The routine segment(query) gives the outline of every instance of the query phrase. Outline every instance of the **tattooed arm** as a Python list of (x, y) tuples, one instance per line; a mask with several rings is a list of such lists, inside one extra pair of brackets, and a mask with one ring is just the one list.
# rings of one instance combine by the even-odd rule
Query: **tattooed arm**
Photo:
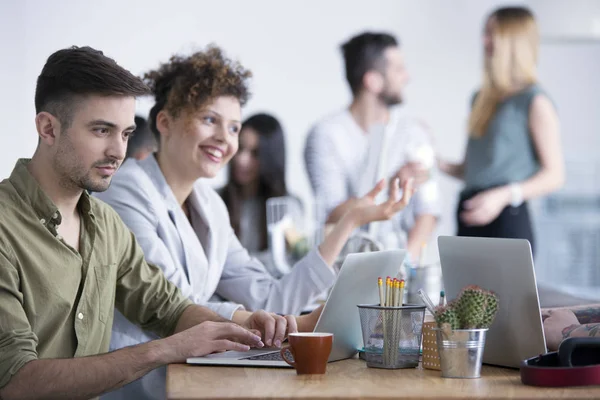
[(589, 305), (576, 306), (570, 307), (552, 308), (542, 309), (542, 316), (544, 320), (553, 312), (560, 311), (571, 311), (574, 313), (580, 324), (596, 323), (600, 323), (600, 304), (591, 304)]
[(574, 313), (581, 324), (591, 324), (600, 323), (600, 304), (592, 304), (594, 305), (589, 305), (577, 307), (572, 307), (571, 309)]
[(548, 350), (556, 350), (562, 341), (569, 337), (600, 337), (600, 322), (596, 322), (581, 324), (584, 321), (598, 321), (597, 311), (599, 307), (586, 307), (580, 307), (576, 309), (556, 309), (545, 312), (544, 329)]
[(592, 323), (588, 324), (576, 324), (565, 327), (562, 331), (563, 340), (570, 337), (600, 337), (600, 323)]

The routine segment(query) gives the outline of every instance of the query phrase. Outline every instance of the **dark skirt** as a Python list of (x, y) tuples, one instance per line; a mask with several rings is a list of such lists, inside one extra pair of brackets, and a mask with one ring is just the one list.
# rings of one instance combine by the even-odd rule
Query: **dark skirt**
[(532, 225), (528, 209), (526, 201), (518, 207), (506, 206), (496, 219), (487, 225), (481, 226), (468, 226), (464, 225), (460, 218), (460, 213), (464, 210), (463, 206), (463, 202), (475, 196), (480, 192), (461, 193), (458, 206), (457, 215), (457, 223), (458, 229), (457, 236), (480, 237), (525, 239), (529, 241), (534, 255), (534, 239)]

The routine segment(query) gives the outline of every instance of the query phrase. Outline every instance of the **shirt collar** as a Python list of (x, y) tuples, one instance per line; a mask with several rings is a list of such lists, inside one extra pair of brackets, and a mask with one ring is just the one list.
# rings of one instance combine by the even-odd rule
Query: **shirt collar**
[[(32, 176), (27, 167), (31, 159), (19, 159), (16, 164), (10, 176), (9, 180), (19, 195), (25, 203), (32, 207), (39, 219), (41, 223), (48, 227), (61, 225), (62, 217), (57, 207), (42, 189), (36, 179)], [(94, 219), (91, 204), (90, 195), (84, 190), (78, 203), (78, 207), (82, 214), (87, 215)]]

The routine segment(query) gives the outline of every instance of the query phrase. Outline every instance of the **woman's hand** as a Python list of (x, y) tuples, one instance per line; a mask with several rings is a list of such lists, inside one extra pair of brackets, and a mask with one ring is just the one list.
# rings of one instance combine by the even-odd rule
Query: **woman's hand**
[(497, 218), (505, 207), (510, 203), (510, 191), (508, 185), (496, 188), (490, 189), (480, 193), (473, 197), (463, 202), (463, 212), (461, 212), (460, 217), (464, 224), (470, 226), (481, 226), (489, 224)]
[(412, 179), (407, 181), (403, 187), (403, 193), (402, 198), (399, 198), (398, 177), (390, 190), (389, 197), (387, 201), (379, 205), (375, 204), (377, 195), (382, 191), (385, 186), (385, 181), (381, 180), (367, 195), (361, 198), (352, 200), (352, 202), (347, 204), (348, 208), (344, 215), (330, 228), (319, 248), (319, 253), (327, 265), (332, 266), (342, 250), (346, 242), (356, 228), (371, 222), (376, 221), (388, 220), (405, 207), (409, 202), (413, 193), (413, 183)]
[(337, 206), (327, 217), (326, 224), (329, 225), (335, 224), (340, 221), (342, 217), (348, 213), (348, 211), (355, 207), (360, 199), (354, 198), (356, 197), (352, 197)]
[(355, 222), (356, 226), (360, 226), (371, 222), (389, 220), (400, 211), (407, 206), (414, 192), (413, 185), (414, 180), (411, 178), (406, 180), (403, 186), (403, 193), (401, 199), (399, 195), (399, 178), (395, 178), (393, 183), (390, 185), (389, 196), (388, 200), (380, 204), (375, 203), (377, 195), (382, 191), (385, 186), (385, 180), (379, 181), (375, 187), (366, 195), (361, 198), (355, 200), (351, 208), (347, 211), (347, 215)]

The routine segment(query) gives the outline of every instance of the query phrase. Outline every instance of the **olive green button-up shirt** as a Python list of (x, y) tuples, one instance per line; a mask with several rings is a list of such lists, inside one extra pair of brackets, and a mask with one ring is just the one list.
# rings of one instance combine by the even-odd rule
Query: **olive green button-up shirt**
[(0, 387), (5, 386), (16, 372), (29, 361), (41, 358), (67, 358), (87, 356), (107, 352), (109, 348), (114, 306), (131, 321), (162, 336), (171, 334), (185, 308), (192, 303), (183, 297), (177, 287), (168, 281), (159, 269), (146, 263), (142, 252), (135, 239), (116, 213), (107, 205), (83, 192), (78, 207), (82, 220), (79, 251), (67, 245), (56, 231), (61, 222), (61, 214), (27, 169), (28, 160), (18, 160), (10, 178), (0, 182)]

